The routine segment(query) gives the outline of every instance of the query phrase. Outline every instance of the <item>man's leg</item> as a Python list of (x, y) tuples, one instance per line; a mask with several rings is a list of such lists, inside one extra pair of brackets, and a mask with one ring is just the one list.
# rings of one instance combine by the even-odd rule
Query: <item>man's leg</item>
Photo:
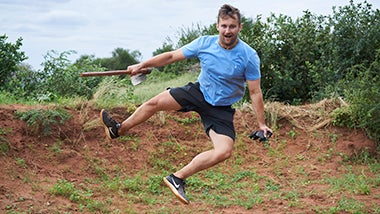
[(225, 135), (218, 134), (211, 129), (209, 133), (211, 139), (213, 143), (214, 149), (207, 151), (201, 153), (194, 157), (192, 161), (187, 165), (178, 171), (173, 174), (179, 178), (184, 180), (190, 176), (200, 171), (211, 167), (229, 158), (234, 150), (234, 143), (233, 139)]
[(198, 154), (190, 163), (180, 170), (175, 173), (168, 176), (164, 178), (165, 185), (167, 185), (180, 201), (186, 204), (189, 204), (189, 201), (186, 195), (185, 190), (185, 179), (190, 176), (200, 171), (211, 167), (229, 158), (231, 156), (234, 146), (233, 148), (234, 141), (228, 136), (215, 133), (212, 129), (209, 133), (212, 141), (214, 145), (214, 149)]
[(143, 104), (127, 119), (121, 124), (116, 121), (103, 109), (100, 113), (100, 117), (106, 134), (109, 139), (113, 139), (118, 137), (121, 135), (126, 134), (127, 131), (133, 127), (145, 121), (158, 111), (169, 110), (179, 110), (182, 108), (172, 96), (167, 89), (166, 91), (162, 92)]
[(168, 90), (165, 91), (157, 95), (148, 101), (144, 103), (128, 118), (123, 122), (122, 123), (120, 128), (119, 129), (119, 134), (125, 134), (128, 130), (137, 125), (145, 121), (150, 118), (153, 114), (159, 111), (178, 110), (182, 109), (181, 108), (181, 107), (177, 102), (171, 95)]

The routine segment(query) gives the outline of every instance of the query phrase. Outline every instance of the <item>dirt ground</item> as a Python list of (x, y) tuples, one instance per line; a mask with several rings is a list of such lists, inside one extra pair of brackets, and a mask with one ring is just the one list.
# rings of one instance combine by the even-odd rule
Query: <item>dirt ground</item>
[[(65, 109), (74, 116), (63, 125), (52, 127), (53, 136), (42, 136), (33, 132), (25, 123), (14, 116), (15, 111), (28, 110), (38, 108), (46, 108), (46, 106), (0, 105), (0, 134), (9, 144), (9, 151), (0, 155), (0, 213), (9, 213), (13, 210), (23, 211), (27, 213), (52, 213), (62, 211), (62, 206), (71, 202), (63, 197), (53, 197), (47, 190), (60, 179), (66, 179), (72, 182), (78, 182), (93, 177), (94, 173), (86, 170), (89, 156), (95, 156), (108, 161), (109, 167), (128, 168), (125, 173), (134, 174), (145, 168), (149, 154), (155, 151), (155, 145), (166, 140), (169, 136), (174, 136), (178, 143), (182, 145), (192, 145), (195, 150), (188, 151), (184, 161), (190, 161), (195, 154), (205, 148), (205, 143), (209, 141), (198, 124), (190, 124), (187, 130), (169, 117), (187, 118), (195, 116), (190, 113), (184, 113), (171, 112), (164, 115), (158, 114), (148, 121), (131, 130), (132, 134), (140, 139), (139, 152), (132, 152), (131, 148), (119, 143), (110, 143), (104, 136), (103, 129), (99, 125), (98, 120), (99, 110), (91, 107), (79, 107), (75, 109)], [(368, 139), (362, 131), (335, 127), (330, 124), (316, 127), (311, 132), (301, 127), (308, 124), (312, 127), (316, 119), (310, 118), (298, 119), (298, 125), (286, 118), (278, 118), (278, 128), (270, 142), (270, 146), (275, 146), (274, 143), (286, 142), (285, 154), (290, 158), (319, 156), (331, 149), (331, 138), (335, 139), (334, 152), (344, 154), (349, 158), (365, 149), (371, 154), (376, 154), (376, 146), (374, 141)], [(171, 207), (178, 212), (205, 207), (205, 213), (314, 213), (308, 208), (314, 206), (336, 206), (337, 200), (316, 194), (301, 197), (301, 202), (306, 206), (285, 208), (284, 203), (277, 199), (270, 200), (256, 206), (249, 210), (239, 206), (215, 208), (208, 210), (201, 200), (196, 200), (188, 205), (183, 205), (179, 203), (167, 203), (165, 207)], [(271, 159), (263, 145), (241, 136), (252, 131), (256, 124), (254, 115), (250, 111), (238, 110), (235, 116), (235, 127), (240, 136), (240, 140), (246, 143), (248, 150), (239, 150), (240, 155), (248, 158), (253, 155), (259, 158), (244, 164), (250, 164), (249, 168), (256, 167), (258, 174), (270, 177), (275, 177), (273, 169), (265, 166), (274, 165), (276, 160)], [(307, 169), (311, 179), (321, 179), (325, 173), (338, 174), (343, 155), (317, 162), (314, 158), (303, 158), (302, 165), (313, 166)], [(368, 205), (380, 203), (380, 188), (373, 188), (370, 195), (363, 195), (355, 196), (359, 200)], [(109, 110), (119, 121), (128, 116), (124, 108)], [(149, 206), (136, 203), (135, 210), (141, 210), (141, 213), (152, 212)], [(62, 141), (60, 154), (52, 153), (52, 146)], [(304, 187), (319, 191), (323, 191), (324, 186), (315, 184)], [(123, 201), (113, 201), (112, 206), (123, 211)], [(289, 179), (296, 179), (291, 172), (283, 171), (281, 176)], [(249, 166), (242, 164), (242, 168)], [(68, 210), (67, 212), (77, 212)]]

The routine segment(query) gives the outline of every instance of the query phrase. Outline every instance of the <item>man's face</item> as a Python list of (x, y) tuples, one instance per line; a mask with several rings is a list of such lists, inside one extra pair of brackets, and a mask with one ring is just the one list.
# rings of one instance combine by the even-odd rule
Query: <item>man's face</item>
[(232, 17), (227, 16), (223, 18), (219, 18), (219, 20), (217, 24), (216, 23), (216, 27), (219, 32), (219, 41), (222, 46), (223, 47), (229, 49), (227, 48), (232, 48), (237, 42), (238, 34), (241, 29), (242, 29), (242, 25), (238, 23), (237, 15), (235, 15), (235, 19), (231, 18)]

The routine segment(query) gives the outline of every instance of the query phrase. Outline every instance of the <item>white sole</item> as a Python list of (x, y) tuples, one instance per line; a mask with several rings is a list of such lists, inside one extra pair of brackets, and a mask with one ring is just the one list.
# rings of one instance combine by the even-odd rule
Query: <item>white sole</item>
[(104, 124), (103, 119), (102, 112), (103, 114), (104, 109), (102, 109), (100, 113), (100, 119), (105, 131), (105, 133), (108, 139), (111, 140), (112, 140), (112, 139), (109, 132), (108, 127)]
[(178, 192), (175, 187), (173, 187), (171, 183), (166, 179), (166, 177), (163, 178), (165, 184), (166, 184), (175, 195), (178, 199), (180, 199), (181, 202), (185, 204), (189, 204), (190, 202), (184, 199)]

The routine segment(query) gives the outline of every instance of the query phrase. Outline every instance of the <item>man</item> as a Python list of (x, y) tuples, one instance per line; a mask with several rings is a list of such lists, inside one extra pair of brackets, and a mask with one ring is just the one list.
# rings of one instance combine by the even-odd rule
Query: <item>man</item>
[(179, 49), (158, 55), (148, 60), (128, 67), (128, 71), (133, 75), (145, 72), (145, 68), (162, 66), (192, 57), (198, 57), (201, 64), (201, 71), (197, 81), (178, 88), (172, 88), (161, 93), (144, 103), (128, 118), (120, 124), (110, 117), (105, 110), (101, 110), (101, 117), (107, 136), (111, 139), (127, 133), (133, 127), (145, 121), (158, 111), (167, 111), (171, 110), (182, 111), (196, 111), (200, 116), (206, 132), (213, 144), (214, 149), (203, 152), (194, 157), (190, 163), (178, 171), (164, 178), (164, 182), (179, 199), (186, 204), (190, 203), (185, 193), (185, 179), (202, 170), (207, 169), (229, 158), (234, 150), (235, 131), (233, 123), (234, 110), (231, 105), (241, 99), (244, 93), (246, 83), (250, 92), (250, 96), (258, 121), (259, 129), (265, 133), (273, 131), (266, 126), (264, 119), (264, 105), (262, 93), (260, 86), (260, 62), (257, 53), (237, 36), (242, 28), (240, 11), (236, 8), (226, 4), (220, 8), (216, 25), (219, 35), (207, 36), (202, 36)]

